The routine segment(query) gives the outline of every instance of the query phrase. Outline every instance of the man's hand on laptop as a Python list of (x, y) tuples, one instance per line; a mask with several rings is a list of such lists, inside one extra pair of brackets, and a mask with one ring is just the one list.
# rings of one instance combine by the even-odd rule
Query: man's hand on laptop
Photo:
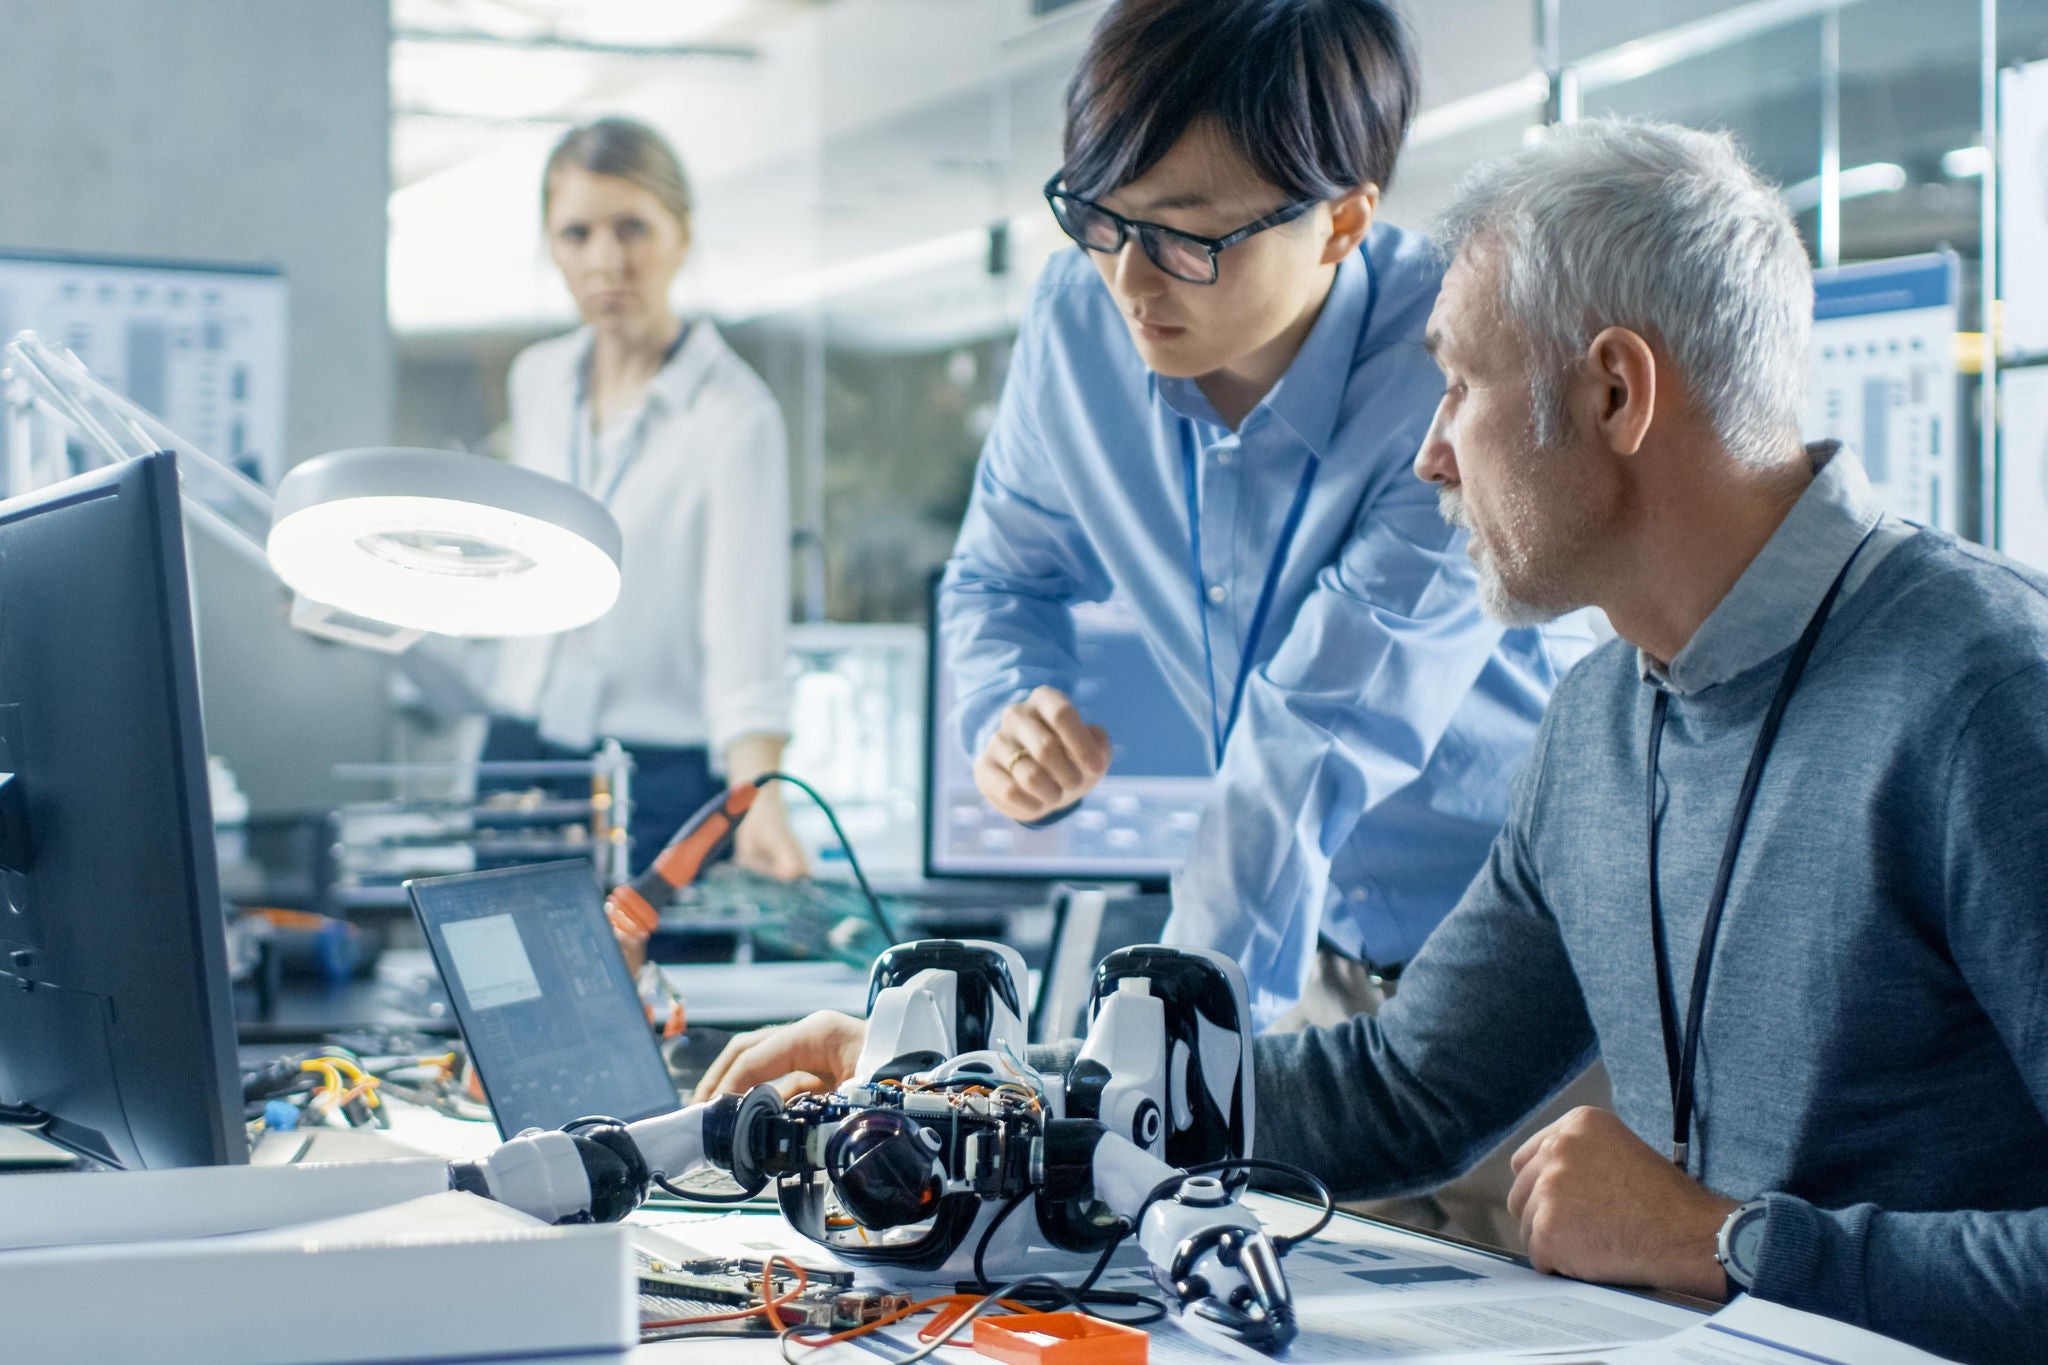
[(735, 1035), (705, 1073), (693, 1094), (693, 1102), (703, 1102), (727, 1093), (743, 1093), (759, 1084), (771, 1082), (784, 1097), (803, 1092), (832, 1090), (852, 1076), (865, 1041), (866, 1022), (834, 1011), (818, 1011), (795, 1023)]
[(1537, 1270), (1595, 1282), (1646, 1286), (1717, 1301), (1727, 1298), (1728, 1285), (1714, 1254), (1719, 1227), (1738, 1202), (1712, 1193), (1643, 1141), (1615, 1115), (1603, 1109), (1580, 1106), (1529, 1139), (1511, 1158), (1516, 1179), (1506, 1207), (1519, 1221), (1532, 1263)]

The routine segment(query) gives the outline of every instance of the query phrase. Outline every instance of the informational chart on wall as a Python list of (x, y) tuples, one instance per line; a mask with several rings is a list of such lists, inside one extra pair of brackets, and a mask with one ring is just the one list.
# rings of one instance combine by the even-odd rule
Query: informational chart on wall
[[(284, 275), (271, 269), (0, 252), (0, 343), (26, 329), (72, 350), (95, 374), (211, 455), (273, 487), (285, 468), (288, 297)], [(4, 461), (6, 433), (0, 422), (0, 461)]]
[(2004, 307), (2003, 352), (2011, 356), (2048, 356), (2048, 270), (2042, 267), (2048, 259), (2048, 59), (2005, 71), (2000, 82), (2001, 109), (1999, 205), (2001, 278), (2000, 294)]
[(2002, 427), (1999, 465), (2000, 550), (2028, 564), (2048, 572), (2048, 365), (2005, 371), (2001, 376)]
[(1958, 381), (1955, 338), (1958, 328), (1959, 264), (1954, 253), (1942, 252), (1817, 271), (1812, 376), (1803, 431), (1808, 440), (1839, 439), (1856, 451), (1887, 510), (1905, 519), (1947, 530), (1957, 529)]

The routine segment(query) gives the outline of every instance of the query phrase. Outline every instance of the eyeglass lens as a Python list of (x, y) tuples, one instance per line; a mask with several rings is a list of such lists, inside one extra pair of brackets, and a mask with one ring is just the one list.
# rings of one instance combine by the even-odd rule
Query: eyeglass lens
[[(1206, 248), (1173, 234), (1148, 227), (1134, 229), (1147, 255), (1161, 270), (1182, 280), (1195, 283), (1212, 283), (1215, 277), (1212, 260)], [(1064, 228), (1077, 242), (1095, 251), (1108, 253), (1120, 250), (1125, 232), (1118, 220), (1091, 204), (1062, 195), (1055, 202)]]

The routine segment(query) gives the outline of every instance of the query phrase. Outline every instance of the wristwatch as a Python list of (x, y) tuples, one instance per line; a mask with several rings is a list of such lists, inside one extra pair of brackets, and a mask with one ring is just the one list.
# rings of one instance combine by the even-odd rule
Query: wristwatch
[(1730, 1282), (1745, 1292), (1754, 1287), (1769, 1210), (1767, 1198), (1757, 1198), (1740, 1205), (1728, 1215), (1718, 1231), (1715, 1257)]

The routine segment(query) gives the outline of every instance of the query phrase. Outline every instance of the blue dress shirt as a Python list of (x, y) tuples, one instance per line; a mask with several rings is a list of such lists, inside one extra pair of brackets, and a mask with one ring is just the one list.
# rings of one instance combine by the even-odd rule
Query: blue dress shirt
[[(1340, 268), (1314, 328), (1282, 379), (1233, 433), (1192, 381), (1154, 375), (1140, 359), (1108, 288), (1077, 248), (1052, 259), (1033, 295), (940, 601), (940, 638), (961, 691), (954, 719), (960, 743), (977, 753), (1006, 707), (1042, 684), (1072, 691), (1078, 670), (1069, 603), (1119, 597), (1134, 608), (1165, 674), (1202, 733), (1223, 736), (1214, 795), (1174, 887), (1167, 941), (1215, 947), (1244, 963), (1257, 1022), (1269, 1024), (1298, 1000), (1319, 939), (1375, 964), (1403, 963), (1466, 889), (1505, 817), (1509, 779), (1524, 758), (1552, 686), (1594, 642), (1585, 625), (1506, 630), (1481, 615), (1463, 533), (1448, 527), (1411, 466), (1442, 392), (1441, 375), (1419, 345), (1442, 273), (1424, 239), (1381, 224)], [(1246, 648), (1261, 598), (1270, 598), (1259, 637)]]

